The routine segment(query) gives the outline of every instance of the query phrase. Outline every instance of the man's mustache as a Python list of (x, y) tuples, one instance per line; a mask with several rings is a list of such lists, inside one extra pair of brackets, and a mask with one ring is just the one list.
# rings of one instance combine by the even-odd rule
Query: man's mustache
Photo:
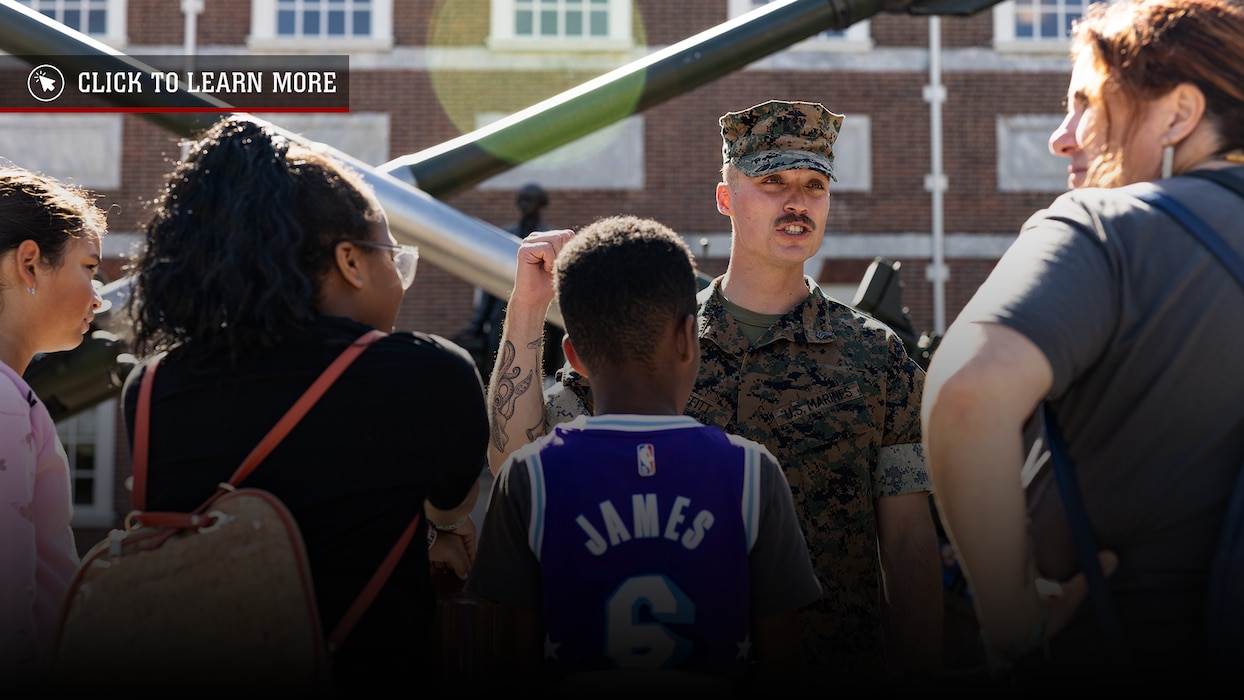
[(805, 225), (810, 230), (815, 230), (816, 227), (811, 219), (805, 215), (797, 214), (787, 214), (775, 221), (777, 228), (781, 228), (789, 224), (796, 223)]

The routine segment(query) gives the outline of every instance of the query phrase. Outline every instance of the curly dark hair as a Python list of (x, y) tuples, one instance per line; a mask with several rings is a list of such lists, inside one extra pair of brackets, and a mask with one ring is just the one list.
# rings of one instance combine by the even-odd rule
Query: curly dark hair
[(652, 219), (621, 215), (599, 219), (578, 232), (557, 256), (554, 277), (556, 295), (566, 329), (580, 358), (590, 367), (614, 367), (633, 362), (651, 368), (655, 360), (652, 353), (660, 333), (667, 323), (696, 313), (697, 284), (694, 257), (683, 239), (670, 228)]
[(0, 167), (0, 238), (0, 255), (17, 248), (24, 240), (32, 240), (38, 244), (41, 256), (54, 268), (62, 264), (65, 248), (70, 239), (105, 234), (106, 222), (104, 212), (94, 205), (96, 197), (86, 190), (16, 166)]
[(332, 265), (335, 241), (369, 239), (369, 228), (382, 217), (370, 188), (356, 172), (330, 156), (289, 140), (248, 116), (231, 115), (215, 123), (192, 146), (188, 155), (167, 178), (145, 226), (146, 250), (134, 263), (135, 286), (129, 309), (133, 322), (135, 351), (143, 355), (175, 348), (184, 357), (226, 359), (232, 364), (243, 355), (307, 335), (314, 317), (323, 277)]

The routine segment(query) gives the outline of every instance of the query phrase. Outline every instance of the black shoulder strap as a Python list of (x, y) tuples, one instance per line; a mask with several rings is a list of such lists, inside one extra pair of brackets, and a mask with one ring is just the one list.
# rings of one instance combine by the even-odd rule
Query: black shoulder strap
[[(1240, 284), (1244, 287), (1244, 260), (1228, 245), (1226, 241), (1198, 216), (1181, 203), (1158, 189), (1151, 188), (1137, 194), (1138, 198), (1166, 212), (1187, 230), (1224, 265)], [(1193, 171), (1190, 175), (1222, 182), (1218, 176), (1208, 176), (1212, 171)], [(1223, 185), (1234, 189), (1236, 183), (1230, 185)]]
[(1129, 653), (1128, 646), (1109, 587), (1098, 557), (1098, 545), (1083, 500), (1069, 452), (1050, 405), (1047, 400), (1041, 406), (1046, 438), (1050, 455), (1050, 461), (1073, 541), (1076, 556), (1088, 585), (1090, 599), (1100, 625), (1104, 640), (1114, 658), (1119, 661), (1127, 660)]
[[(1239, 588), (1238, 583), (1244, 575), (1244, 503), (1244, 468), (1233, 485), (1225, 521), (1220, 534), (1209, 582), (1207, 610), (1208, 653), (1211, 671), (1220, 676), (1233, 673), (1240, 654), (1241, 632), (1244, 628), (1244, 621), (1238, 601)], [(1196, 170), (1184, 174), (1212, 181), (1244, 198), (1244, 180), (1221, 170)], [(1244, 277), (1236, 270), (1236, 277), (1244, 284)]]

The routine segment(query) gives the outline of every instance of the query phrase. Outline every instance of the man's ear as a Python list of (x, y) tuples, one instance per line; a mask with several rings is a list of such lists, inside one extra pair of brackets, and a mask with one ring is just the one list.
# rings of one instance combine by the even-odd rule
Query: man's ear
[(729, 186), (724, 182), (718, 182), (715, 194), (717, 209), (721, 215), (730, 216), (731, 212), (731, 195)]
[(564, 335), (562, 341), (562, 348), (564, 356), (570, 365), (577, 373), (590, 378), (590, 374), (575, 351), (572, 341), (568, 335)]
[(344, 283), (356, 289), (361, 289), (366, 281), (367, 276), (361, 262), (361, 257), (364, 253), (361, 248), (348, 241), (342, 241), (337, 244), (334, 250), (335, 270)]

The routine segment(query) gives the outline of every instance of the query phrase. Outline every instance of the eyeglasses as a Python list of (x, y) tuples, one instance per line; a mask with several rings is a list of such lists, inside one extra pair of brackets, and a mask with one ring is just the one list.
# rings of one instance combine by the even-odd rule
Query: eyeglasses
[(364, 240), (356, 240), (351, 242), (365, 247), (386, 249), (392, 251), (392, 258), (400, 279), (403, 290), (409, 289), (414, 280), (419, 256), (418, 248), (414, 246), (384, 243)]

